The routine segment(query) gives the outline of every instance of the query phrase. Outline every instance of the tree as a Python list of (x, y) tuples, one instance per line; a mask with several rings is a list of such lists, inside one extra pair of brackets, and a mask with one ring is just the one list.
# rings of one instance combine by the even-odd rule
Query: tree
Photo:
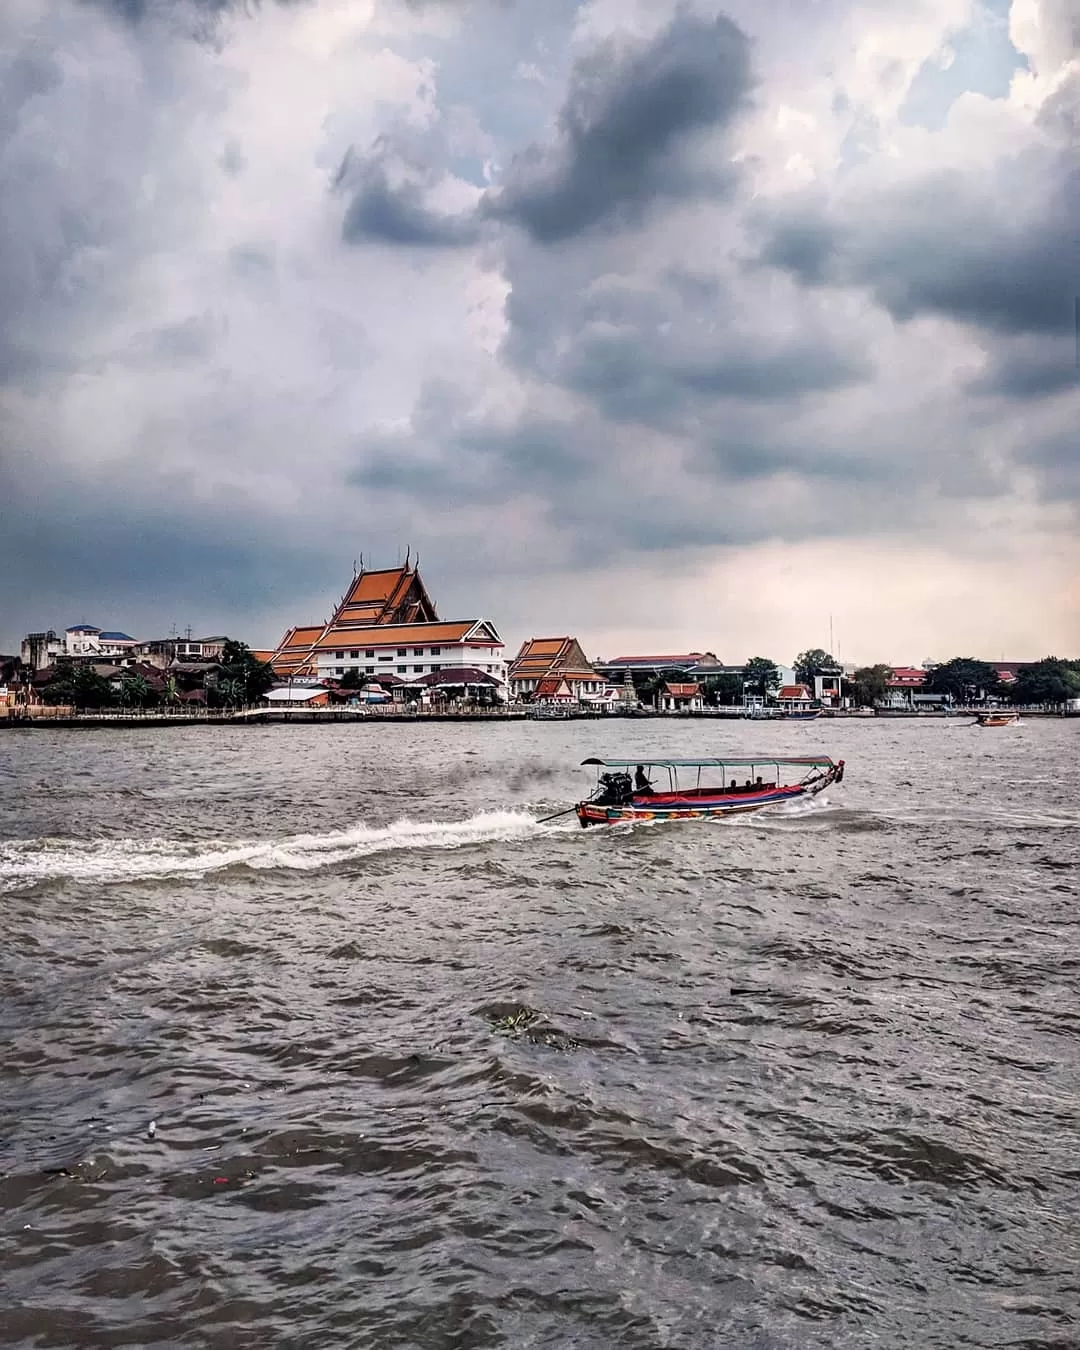
[(365, 673), (354, 667), (346, 671), (339, 681), (339, 687), (343, 690), (356, 690), (362, 688), (368, 677)]
[(743, 674), (748, 693), (764, 698), (768, 697), (779, 685), (779, 672), (777, 666), (771, 659), (762, 657), (752, 657), (747, 661)]
[(156, 693), (147, 679), (140, 674), (126, 674), (122, 677), (117, 694), (121, 706), (147, 707), (156, 700)]
[(795, 659), (793, 666), (797, 681), (813, 689), (814, 679), (819, 674), (836, 672), (838, 665), (833, 656), (821, 648), (809, 650), (799, 654)]
[(243, 679), (235, 677), (228, 677), (218, 682), (218, 693), (223, 702), (228, 706), (234, 706), (245, 701), (245, 683)]
[(887, 700), (888, 692), (887, 680), (892, 676), (892, 668), (883, 664), (877, 664), (872, 666), (859, 668), (855, 670), (849, 682), (856, 704), (862, 707), (872, 707)]
[(1073, 662), (1049, 656), (1018, 670), (1015, 683), (1009, 688), (1009, 695), (1012, 702), (1020, 704), (1059, 704), (1080, 696), (1080, 662)]
[(940, 694), (960, 703), (969, 703), (999, 691), (999, 680), (996, 670), (989, 664), (970, 657), (957, 657), (931, 670), (926, 685), (929, 692)]
[(69, 662), (58, 664), (55, 674), (43, 691), (42, 698), (46, 703), (54, 705), (70, 705), (81, 708), (98, 708), (109, 705), (112, 701), (112, 691), (107, 679), (97, 674), (90, 665), (75, 666)]
[(728, 706), (741, 702), (742, 690), (742, 678), (736, 674), (728, 672), (722, 674), (704, 677), (699, 682), (707, 706)]
[[(227, 638), (223, 648), (222, 662), (224, 673), (220, 686), (223, 696), (230, 702), (254, 703), (275, 684), (276, 678), (269, 664), (260, 662), (245, 643)], [(239, 688), (239, 694), (234, 699), (224, 692), (225, 685)]]

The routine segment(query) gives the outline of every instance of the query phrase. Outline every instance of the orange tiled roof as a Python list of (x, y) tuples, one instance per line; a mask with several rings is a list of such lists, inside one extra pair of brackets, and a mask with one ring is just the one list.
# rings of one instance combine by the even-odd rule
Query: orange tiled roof
[[(466, 620), (402, 625), (369, 625), (362, 627), (331, 626), (315, 642), (315, 650), (324, 650), (329, 648), (385, 646), (461, 642), (476, 624), (477, 620)], [(473, 641), (479, 645), (500, 645), (479, 634)]]
[(524, 642), (510, 668), (509, 675), (512, 680), (541, 679), (550, 676), (557, 676), (570, 680), (597, 682), (600, 678), (584, 656), (579, 643), (573, 637), (565, 636), (556, 638), (529, 639)]
[(297, 648), (309, 648), (318, 638), (324, 630), (324, 625), (305, 627), (295, 627), (287, 631), (276, 651), (281, 653)]
[(276, 652), (269, 650), (252, 650), (251, 655), (258, 661), (264, 663), (269, 663)]
[(778, 698), (783, 700), (806, 699), (811, 699), (811, 694), (809, 688), (801, 684), (785, 685), (779, 691)]
[(566, 683), (565, 680), (559, 677), (550, 677), (540, 681), (535, 692), (537, 697), (551, 697), (558, 696), (562, 690), (562, 686)]
[(665, 685), (665, 691), (670, 696), (678, 698), (692, 698), (698, 696), (700, 692), (700, 686), (696, 683), (675, 683), (667, 682)]

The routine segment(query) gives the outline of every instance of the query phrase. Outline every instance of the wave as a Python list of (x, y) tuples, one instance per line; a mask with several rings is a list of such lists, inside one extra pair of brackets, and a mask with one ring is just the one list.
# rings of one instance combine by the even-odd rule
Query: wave
[(238, 841), (211, 847), (205, 842), (182, 842), (156, 838), (95, 840), (43, 839), (0, 842), (0, 891), (18, 889), (48, 880), (69, 879), (108, 882), (202, 876), (230, 868), (245, 867), (255, 870), (313, 870), (387, 851), (436, 848), (449, 849), (524, 838), (548, 832), (548, 828), (523, 812), (491, 811), (458, 822), (417, 822), (406, 818), (380, 828), (359, 824), (348, 830), (320, 835), (297, 835), (280, 840)]

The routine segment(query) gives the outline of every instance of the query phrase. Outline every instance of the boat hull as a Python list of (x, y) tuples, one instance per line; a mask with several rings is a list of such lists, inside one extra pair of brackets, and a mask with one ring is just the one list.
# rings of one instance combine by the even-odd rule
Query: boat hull
[(805, 712), (789, 711), (781, 714), (782, 720), (797, 721), (807, 721), (816, 720), (822, 716), (822, 711), (819, 709)]
[(711, 795), (689, 794), (657, 794), (635, 797), (632, 801), (619, 804), (580, 802), (575, 809), (581, 826), (655, 821), (718, 818), (755, 811), (770, 806), (815, 795), (831, 784), (842, 779), (842, 762), (821, 779), (811, 784), (786, 785), (757, 792), (726, 793)]
[(1020, 719), (1015, 715), (992, 715), (979, 718), (976, 724), (982, 727), (995, 727), (1012, 726), (1018, 724)]

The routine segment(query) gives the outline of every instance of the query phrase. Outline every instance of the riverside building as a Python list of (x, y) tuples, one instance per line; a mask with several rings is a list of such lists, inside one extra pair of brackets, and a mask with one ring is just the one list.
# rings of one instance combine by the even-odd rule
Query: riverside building
[(391, 569), (367, 570), (361, 564), (328, 622), (290, 628), (273, 651), (254, 653), (269, 662), (279, 679), (340, 679), (351, 672), (392, 683), (409, 682), (441, 672), (481, 672), (504, 686), (506, 677), (503, 640), (492, 622), (481, 618), (440, 620), (414, 559), (407, 558), (405, 564)]

